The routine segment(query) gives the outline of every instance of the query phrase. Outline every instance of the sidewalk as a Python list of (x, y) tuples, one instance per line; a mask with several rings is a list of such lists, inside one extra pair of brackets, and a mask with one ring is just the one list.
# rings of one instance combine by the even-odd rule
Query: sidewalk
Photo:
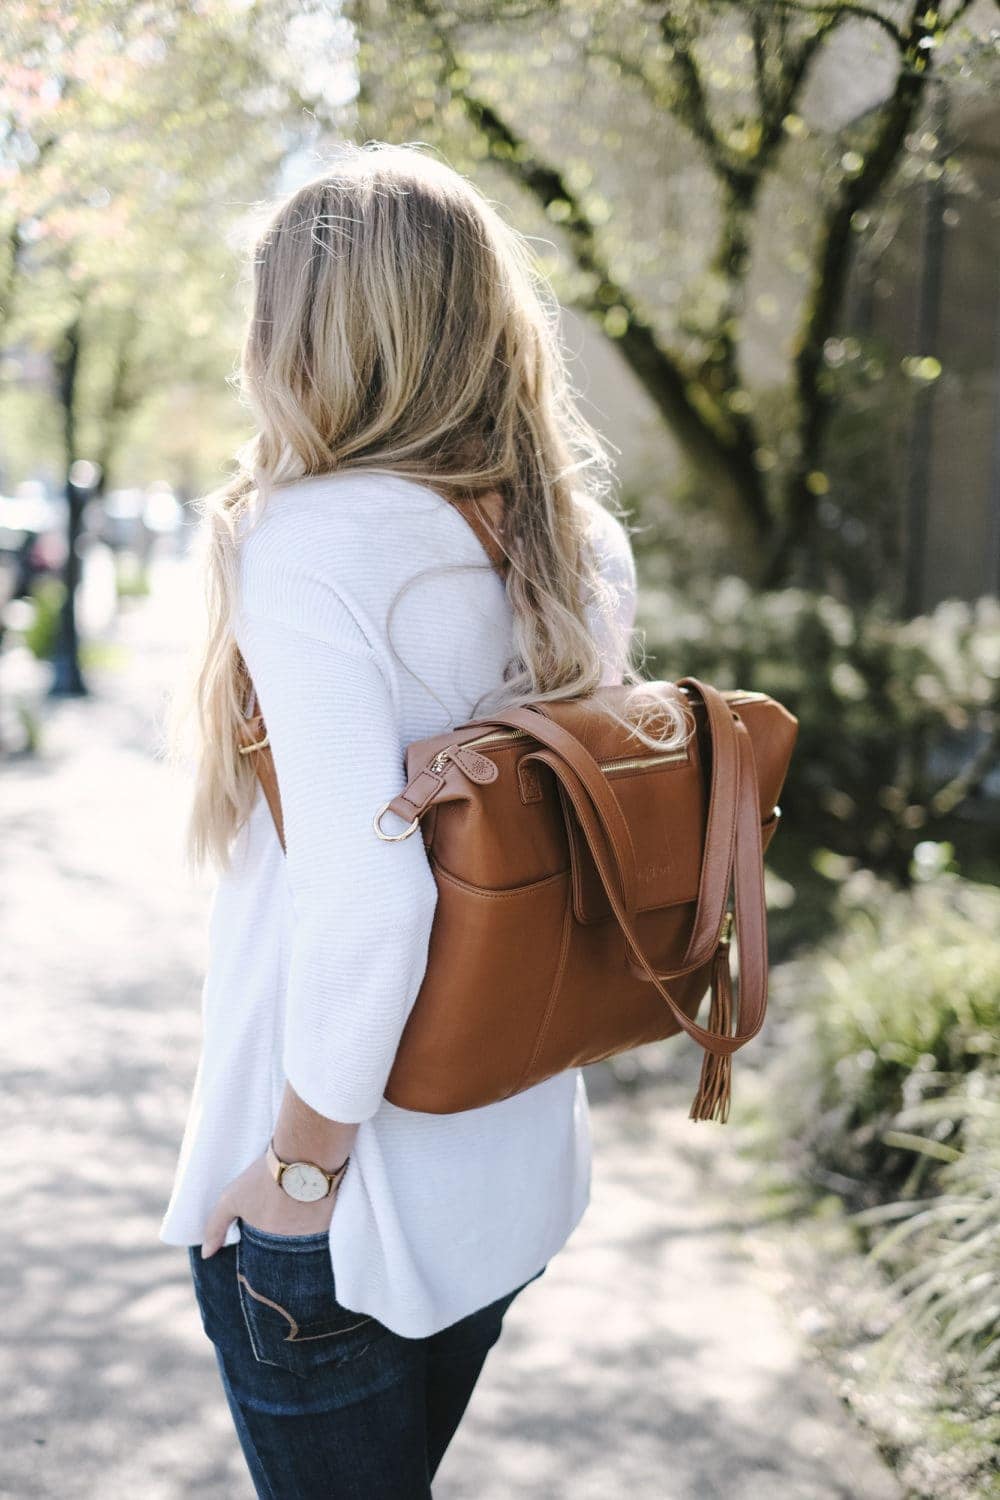
[[(94, 677), (94, 699), (49, 707), (41, 756), (0, 766), (4, 846), (0, 907), (8, 1005), (1, 1096), (7, 1166), (0, 1187), (0, 1273), (9, 1289), (0, 1366), (5, 1376), (0, 1495), (11, 1500), (250, 1500), (252, 1493), (193, 1301), (184, 1253), (157, 1241), (196, 1063), (210, 881), (187, 876), (179, 853), (187, 787), (153, 755), (156, 716), (188, 616), (182, 564), (163, 563), (152, 600), (122, 620), (122, 670)], [(794, 1323), (780, 1267), (746, 1255), (741, 1218), (725, 1200), (727, 1130), (688, 1124), (685, 1109), (697, 1066), (685, 1066), (683, 1087), (661, 1078), (625, 1094), (605, 1068), (589, 1070), (595, 1141), (594, 1199), (582, 1225), (541, 1281), (517, 1299), (434, 1489), (438, 1500), (832, 1500), (902, 1500), (902, 1492), (851, 1421)]]

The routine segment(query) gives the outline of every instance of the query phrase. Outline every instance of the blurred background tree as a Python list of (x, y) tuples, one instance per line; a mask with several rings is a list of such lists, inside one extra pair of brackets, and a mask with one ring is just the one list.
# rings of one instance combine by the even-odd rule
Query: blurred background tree
[[(59, 369), (76, 359), (77, 373), (69, 389), (57, 392), (90, 455), (110, 471), (126, 418), (158, 388), (185, 378), (213, 385), (231, 364), (237, 309), (228, 293), (235, 261), (225, 237), (237, 213), (274, 179), (289, 147), (288, 126), (299, 100), (275, 88), (273, 60), (282, 22), (295, 7), (269, 7), (253, 18), (243, 7), (103, 4), (66, 7), (24, 2), (4, 9), (2, 46), (20, 61), (8, 74), (4, 102), (4, 257), (0, 311), (5, 347), (48, 354)], [(20, 365), (8, 356), (8, 383), (21, 376)]]
[[(880, 197), (895, 175), (937, 171), (936, 139), (917, 132), (932, 85), (981, 66), (984, 84), (996, 51), (963, 23), (971, 6), (956, 0), (948, 7), (715, 0), (667, 3), (456, 5), (427, 0), (354, 0), (349, 8), (361, 35), (361, 124), (399, 137), (419, 133), (481, 175), (485, 166), (557, 240), (552, 259), (567, 301), (597, 320), (675, 435), (696, 473), (691, 499), (727, 521), (727, 563), (766, 587), (793, 581), (824, 587), (848, 578), (851, 562), (831, 553), (820, 522), (820, 502), (833, 488), (828, 447), (832, 421), (858, 369), (847, 369), (830, 341), (843, 332), (850, 270), (861, 248), (878, 237)], [(833, 105), (826, 95), (835, 76), (846, 94)], [(930, 380), (930, 364), (913, 377)]]
[[(804, 741), (784, 798), (789, 823), (811, 843), (907, 880), (916, 843), (953, 837), (971, 864), (981, 867), (997, 822), (980, 838), (983, 786), (996, 764), (999, 643), (995, 610), (942, 611), (927, 628), (894, 626), (926, 604), (918, 582), (926, 569), (930, 404), (945, 367), (932, 308), (917, 308), (912, 344), (895, 359), (885, 337), (854, 334), (867, 287), (890, 272), (902, 217), (926, 211), (934, 229), (949, 200), (977, 192), (945, 138), (949, 89), (986, 100), (999, 57), (984, 5), (809, 3), (802, 0), (456, 4), (443, 0), (353, 0), (348, 10), (359, 31), (362, 132), (428, 140), (494, 190), (529, 225), (562, 296), (608, 339), (680, 451), (672, 485), (655, 475), (632, 486), (645, 591), (641, 613), (650, 669), (666, 677), (685, 671), (778, 693), (803, 719)], [(984, 586), (992, 588), (1000, 562), (981, 564), (1000, 536), (1000, 493), (977, 552)], [(803, 860), (788, 838), (775, 843), (775, 860)]]
[[(240, 336), (233, 231), (252, 203), (275, 187), (293, 149), (314, 132), (293, 37), (317, 26), (328, 43), (336, 24), (325, 9), (282, 0), (246, 6), (215, 0), (193, 7), (167, 0), (61, 5), (38, 0), (16, 0), (0, 16), (0, 52), (10, 60), (0, 101), (0, 345), (5, 353), (0, 411), (11, 396), (5, 464), (29, 470), (43, 460), (59, 475), (68, 505), (69, 529), (57, 690), (82, 691), (74, 616), (83, 512), (116, 472), (134, 419), (146, 412), (141, 451), (130, 455), (148, 473), (167, 461), (188, 496), (207, 485), (242, 434), (226, 385)], [(94, 466), (95, 483), (84, 488), (69, 479), (74, 461), (84, 454)], [(179, 421), (187, 426), (187, 441), (180, 450), (171, 443)], [(170, 424), (162, 435), (151, 430), (152, 413)]]
[[(62, 638), (72, 648), (77, 538), (86, 504), (126, 478), (168, 476), (184, 498), (212, 485), (246, 429), (229, 391), (241, 315), (235, 243), (254, 204), (314, 169), (341, 136), (424, 140), (493, 193), (529, 232), (568, 309), (583, 317), (605, 365), (596, 394), (605, 404), (620, 370), (661, 435), (656, 467), (622, 463), (644, 583), (640, 619), (651, 674), (697, 670), (722, 682), (778, 692), (803, 719), (803, 745), (783, 801), (793, 835), (775, 842), (774, 860), (810, 867), (819, 848), (907, 881), (918, 842), (950, 841), (962, 868), (983, 869), (996, 834), (997, 630), (995, 613), (975, 598), (995, 591), (1000, 558), (1000, 444), (984, 435), (996, 380), (978, 383), (945, 348), (940, 261), (958, 204), (969, 220), (992, 183), (970, 156), (971, 118), (989, 103), (999, 55), (989, 4), (752, 0), (522, 0), (454, 5), (440, 0), (353, 0), (343, 16), (326, 0), (69, 3), (16, 0), (0, 18), (0, 44), (12, 60), (0, 99), (0, 413), (5, 474), (46, 473), (68, 496), (70, 528)], [(957, 494), (936, 435), (945, 409), (975, 432)], [(597, 421), (624, 449), (634, 438), (621, 405)], [(879, 313), (886, 285), (912, 287), (894, 319)], [(92, 464), (90, 488), (68, 480), (77, 458)], [(967, 610), (926, 612), (958, 590)], [(752, 590), (732, 617), (739, 580)]]

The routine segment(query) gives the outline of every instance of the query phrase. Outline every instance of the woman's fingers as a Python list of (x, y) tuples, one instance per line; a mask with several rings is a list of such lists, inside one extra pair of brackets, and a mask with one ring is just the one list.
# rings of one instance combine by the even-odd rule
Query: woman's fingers
[(222, 1247), (229, 1227), (236, 1216), (226, 1198), (222, 1198), (210, 1214), (206, 1223), (201, 1250), (202, 1259), (207, 1259)]

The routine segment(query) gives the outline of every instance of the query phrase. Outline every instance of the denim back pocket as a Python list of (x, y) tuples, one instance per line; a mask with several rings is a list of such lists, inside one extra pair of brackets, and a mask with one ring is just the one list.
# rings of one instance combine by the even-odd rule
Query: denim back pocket
[(320, 1367), (336, 1366), (358, 1358), (389, 1331), (372, 1316), (342, 1307), (336, 1300), (327, 1232), (297, 1236), (274, 1235), (239, 1221), (241, 1238), (237, 1244), (236, 1273), (241, 1308), (255, 1359), (304, 1377)]

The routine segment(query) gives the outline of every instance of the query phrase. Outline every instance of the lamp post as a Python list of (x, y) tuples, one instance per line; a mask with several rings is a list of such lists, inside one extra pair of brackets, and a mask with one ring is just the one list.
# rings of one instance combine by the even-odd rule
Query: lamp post
[(86, 503), (96, 492), (101, 476), (100, 466), (88, 460), (78, 459), (71, 464), (67, 478), (66, 495), (68, 507), (67, 550), (64, 574), (65, 593), (61, 607), (56, 645), (53, 657), (53, 675), (49, 696), (65, 697), (86, 695), (88, 691), (79, 662), (79, 639), (76, 616), (76, 593), (80, 578), (80, 557), (78, 544), (82, 529), (82, 519)]

